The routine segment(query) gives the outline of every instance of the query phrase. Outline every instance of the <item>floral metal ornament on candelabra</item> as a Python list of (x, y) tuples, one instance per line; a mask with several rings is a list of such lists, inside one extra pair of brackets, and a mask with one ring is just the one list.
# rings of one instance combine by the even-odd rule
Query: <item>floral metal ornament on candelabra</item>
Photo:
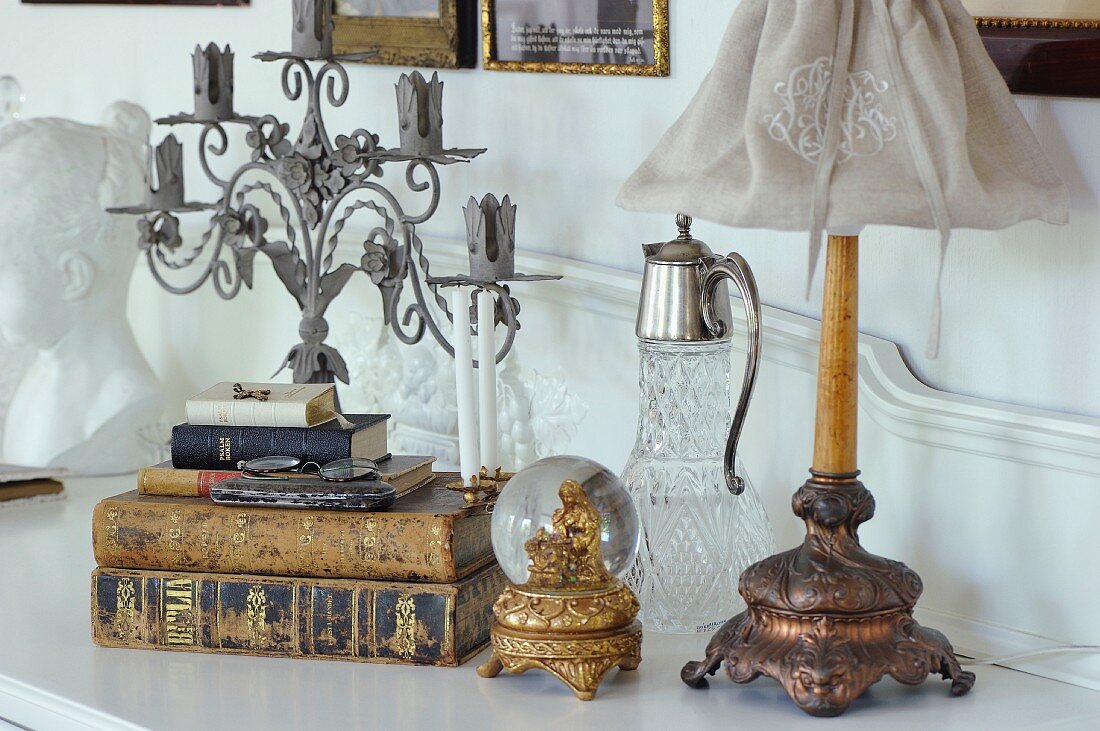
[[(361, 60), (372, 53), (333, 55), (331, 1), (293, 0), (292, 52), (264, 52), (254, 57), (264, 62), (283, 62), (282, 91), (291, 102), (305, 98), (305, 115), (297, 136), (292, 142), (290, 126), (272, 115), (248, 116), (233, 109), (233, 55), (229, 47), (197, 47), (193, 57), (195, 113), (182, 113), (156, 120), (165, 125), (199, 124), (199, 162), (205, 175), (222, 193), (215, 203), (185, 203), (183, 192), (182, 146), (171, 134), (155, 149), (150, 176), (157, 180), (140, 205), (110, 209), (113, 213), (139, 215), (139, 245), (158, 284), (171, 293), (190, 294), (210, 280), (219, 297), (229, 300), (253, 284), (253, 262), (258, 253), (270, 258), (276, 274), (302, 310), (299, 332), (302, 342), (292, 347), (282, 365), (292, 369), (295, 383), (350, 381), (342, 354), (324, 342), (330, 330), (324, 314), (355, 273), (362, 270), (381, 291), (385, 322), (403, 344), (419, 343), (427, 332), (452, 356), (454, 351), (438, 322), (452, 317), (439, 286), (465, 282), (498, 295), (497, 320), (508, 328), (496, 361), (506, 358), (518, 329), (518, 305), (502, 281), (527, 281), (548, 278), (507, 276), (487, 279), (479, 275), (496, 270), (497, 241), (507, 240), (509, 260), (514, 253), (514, 208), (505, 197), (506, 231), (493, 230), (493, 259), (481, 262), (488, 249), (471, 247), (471, 277), (429, 278), (429, 262), (415, 228), (434, 216), (440, 201), (439, 167), (474, 159), (485, 149), (447, 149), (443, 147), (442, 83), (436, 74), (428, 81), (418, 72), (402, 75), (396, 85), (400, 146), (392, 150), (379, 145), (379, 135), (363, 129), (331, 137), (322, 115), (322, 101), (337, 109), (347, 101), (350, 81), (342, 62)], [(359, 264), (335, 263), (339, 236), (357, 213), (368, 213), (380, 220), (364, 239)], [(224, 179), (213, 171), (210, 160), (229, 153), (229, 125), (243, 125), (251, 159)], [(387, 163), (405, 164), (404, 184), (409, 192), (427, 197), (421, 210), (408, 212), (389, 188), (378, 182)], [(180, 231), (178, 214), (212, 210), (211, 224), (195, 247), (185, 247)], [(269, 223), (249, 194), (266, 196), (278, 211), (286, 240), (268, 239)], [(198, 278), (179, 287), (165, 279), (164, 270), (176, 271), (197, 268)], [(494, 217), (501, 208), (490, 195), (482, 205), (483, 216)], [(407, 284), (415, 301), (401, 311), (400, 299)], [(264, 172), (275, 181), (254, 178)]]

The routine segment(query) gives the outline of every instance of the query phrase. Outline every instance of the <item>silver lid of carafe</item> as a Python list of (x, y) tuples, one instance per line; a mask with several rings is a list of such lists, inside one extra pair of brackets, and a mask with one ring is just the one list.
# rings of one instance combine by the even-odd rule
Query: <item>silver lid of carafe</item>
[[(693, 238), (690, 230), (692, 218), (681, 214), (676, 217), (680, 235), (675, 239), (664, 243), (642, 245), (646, 259), (636, 329), (638, 338), (653, 341), (678, 342), (711, 342), (731, 338), (730, 327), (713, 329), (707, 325), (704, 315), (703, 281), (708, 271), (720, 260), (705, 243)], [(713, 298), (714, 316), (725, 324), (733, 321), (728, 285), (723, 281), (718, 283)]]

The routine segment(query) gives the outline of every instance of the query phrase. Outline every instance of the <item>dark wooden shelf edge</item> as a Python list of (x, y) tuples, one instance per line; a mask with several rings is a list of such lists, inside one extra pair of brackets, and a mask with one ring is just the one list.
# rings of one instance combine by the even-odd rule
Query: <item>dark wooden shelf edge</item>
[(1008, 28), (981, 28), (980, 32), (987, 50), (1004, 77), (1012, 93), (1051, 96), (1085, 98), (1100, 98), (1100, 29)]

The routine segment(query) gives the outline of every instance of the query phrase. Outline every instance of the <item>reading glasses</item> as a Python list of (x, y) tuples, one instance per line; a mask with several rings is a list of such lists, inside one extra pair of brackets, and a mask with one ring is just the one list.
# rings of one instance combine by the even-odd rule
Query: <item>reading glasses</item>
[(290, 480), (284, 473), (293, 473), (315, 475), (322, 480), (332, 482), (349, 482), (372, 479), (379, 479), (381, 474), (374, 460), (359, 458), (341, 459), (321, 465), (317, 462), (286, 456), (270, 456), (239, 462), (238, 467), (242, 473), (243, 478), (257, 480)]

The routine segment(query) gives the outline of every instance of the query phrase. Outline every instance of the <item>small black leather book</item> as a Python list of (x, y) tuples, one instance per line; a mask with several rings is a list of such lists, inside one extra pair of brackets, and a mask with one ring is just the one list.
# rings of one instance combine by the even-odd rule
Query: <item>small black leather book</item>
[(315, 427), (264, 427), (216, 426), (181, 424), (173, 427), (171, 444), (172, 464), (176, 469), (236, 470), (239, 462), (269, 456), (288, 456), (321, 464), (352, 457), (379, 460), (388, 454), (386, 422), (389, 414), (351, 414), (346, 417), (354, 426), (343, 429), (335, 419)]

